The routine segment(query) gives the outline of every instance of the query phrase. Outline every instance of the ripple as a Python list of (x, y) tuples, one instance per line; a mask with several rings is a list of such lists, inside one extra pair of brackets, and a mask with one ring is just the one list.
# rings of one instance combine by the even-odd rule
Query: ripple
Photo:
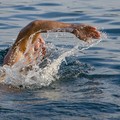
[(111, 12), (120, 12), (120, 9), (119, 9), (118, 9), (115, 8), (107, 11)]
[[(1, 22), (0, 27), (0, 29), (10, 29), (17, 28), (21, 28), (17, 25), (15, 25), (3, 24)], [(9, 19), (9, 18), (8, 17), (8, 19)]]
[(29, 11), (38, 10), (34, 7), (30, 6), (19, 5), (15, 5), (17, 6), (10, 6), (12, 7), (16, 10), (22, 10)]
[(40, 17), (40, 15), (38, 14), (17, 14), (10, 17), (13, 18), (19, 18), (22, 19), (20, 18), (27, 20), (35, 20), (36, 17)]
[(103, 33), (104, 32), (108, 34), (112, 33), (113, 34), (120, 34), (120, 29), (118, 28), (113, 28), (109, 29), (103, 29)]
[(107, 78), (110, 79), (115, 78), (113, 79), (120, 77), (119, 73), (118, 75), (112, 74), (108, 75), (110, 74), (95, 74), (91, 75), (87, 74), (82, 74), (82, 77), (89, 79), (95, 79), (93, 78), (98, 79), (98, 78), (101, 79), (102, 78), (103, 79)]
[[(70, 102), (66, 101), (68, 102), (55, 102), (42, 105), (34, 105), (32, 109), (33, 111), (33, 112), (39, 109), (40, 110), (48, 110), (54, 113), (58, 114), (62, 114), (72, 116), (74, 115), (75, 117), (76, 115), (79, 116), (83, 115), (88, 116), (92, 113), (96, 113), (97, 110), (97, 114), (108, 113), (112, 113), (112, 114), (116, 112), (120, 112), (120, 106), (119, 106), (115, 104), (107, 103), (104, 102), (102, 103), (103, 102), (99, 103), (99, 102), (97, 103), (93, 102), (95, 103), (91, 102), (73, 102), (75, 103)], [(52, 109), (51, 107), (52, 105)], [(86, 113), (87, 111), (87, 115)], [(60, 108), (62, 109), (59, 109)]]
[(53, 6), (51, 7), (57, 6), (61, 6), (63, 4), (55, 3), (38, 3), (40, 4), (36, 4), (36, 6)]
[[(74, 22), (73, 23), (77, 21), (80, 23), (82, 22), (85, 23), (87, 21), (92, 21), (97, 19), (93, 17), (85, 14), (86, 13), (82, 14), (84, 13), (77, 13), (79, 15), (75, 15), (77, 14), (75, 13), (74, 19), (73, 17), (69, 18), (61, 18), (60, 21), (67, 21), (65, 22), (70, 21)], [(75, 16), (76, 16), (76, 17), (75, 18)]]
[(17, 113), (21, 112), (16, 110), (5, 108), (0, 107), (0, 113), (10, 113), (19, 112)]
[(61, 17), (65, 17), (76, 16), (80, 14), (78, 13), (72, 13), (58, 12), (49, 12), (39, 15), (44, 18), (52, 18)]
[(116, 26), (120, 25), (120, 22), (113, 22), (108, 24), (114, 25), (118, 25)]
[(94, 23), (106, 23), (111, 21), (113, 20), (107, 19), (99, 19), (94, 21), (96, 22)]
[(103, 14), (102, 17), (112, 18), (117, 17), (119, 17), (119, 14), (115, 13), (105, 13), (107, 14)]

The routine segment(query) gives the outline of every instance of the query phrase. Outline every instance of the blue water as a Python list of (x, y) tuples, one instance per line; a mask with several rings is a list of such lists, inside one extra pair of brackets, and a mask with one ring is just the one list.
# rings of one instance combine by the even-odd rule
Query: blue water
[[(0, 49), (1, 49), (0, 53), (2, 56), (5, 52), (4, 48), (5, 49), (9, 47), (14, 41), (20, 29), (33, 20), (38, 19), (56, 20), (59, 21), (73, 23), (83, 23), (93, 25), (97, 27), (107, 34), (108, 37), (104, 39), (96, 45), (74, 55), (66, 58), (67, 64), (64, 62), (61, 64), (59, 72), (60, 78), (54, 81), (48, 86), (44, 86), (39, 88), (29, 89), (21, 89), (15, 88), (5, 85), (0, 85), (0, 120), (65, 120), (120, 120), (120, 0), (97, 0), (99, 1), (93, 0), (62, 0), (58, 1), (54, 0), (19, 0), (0, 0)], [(70, 40), (68, 43), (63, 41), (53, 39), (52, 43), (56, 45), (64, 48), (66, 47), (71, 48)], [(70, 39), (69, 37), (64, 38), (66, 41)], [(2, 58), (0, 58), (0, 64), (2, 64)], [(47, 39), (47, 41), (51, 41), (51, 39)]]

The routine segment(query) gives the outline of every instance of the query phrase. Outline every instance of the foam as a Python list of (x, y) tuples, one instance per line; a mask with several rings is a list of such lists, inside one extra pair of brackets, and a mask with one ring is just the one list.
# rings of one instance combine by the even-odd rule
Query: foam
[[(47, 54), (44, 60), (42, 62), (40, 57), (39, 59), (38, 57), (37, 64), (33, 65), (32, 68), (33, 69), (28, 69), (28, 66), (24, 66), (23, 62), (25, 61), (23, 60), (22, 60), (17, 63), (11, 67), (10, 67), (6, 65), (0, 68), (1, 72), (1, 77), (4, 72), (5, 72), (4, 82), (3, 83), (5, 84), (12, 85), (16, 87), (31, 88), (35, 87), (39, 87), (40, 88), (44, 86), (48, 86), (54, 81), (59, 79), (60, 77), (58, 74), (60, 67), (60, 66), (64, 60), (65, 61), (67, 65), (67, 61), (64, 59), (67, 57), (69, 57), (80, 51), (82, 51), (91, 47), (97, 44), (102, 40), (92, 40), (92, 39), (87, 43), (77, 40), (78, 41), (76, 45), (71, 49), (67, 50), (67, 51), (58, 47), (51, 43), (46, 43), (47, 49)], [(46, 34), (48, 34), (46, 38), (47, 39), (49, 39), (49, 33)], [(65, 36), (65, 33), (61, 35)], [(76, 38), (73, 38), (73, 40), (76, 40)], [(57, 38), (59, 36), (56, 36), (56, 40)], [(32, 39), (32, 37), (29, 38)], [(103, 36), (102, 39), (104, 38)], [(65, 39), (67, 39), (66, 37)], [(27, 47), (29, 47), (28, 45)]]

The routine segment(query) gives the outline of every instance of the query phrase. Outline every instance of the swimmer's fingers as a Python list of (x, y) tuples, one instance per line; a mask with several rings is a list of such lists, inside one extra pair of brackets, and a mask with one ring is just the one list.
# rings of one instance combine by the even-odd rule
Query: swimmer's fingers
[(74, 27), (73, 34), (80, 39), (84, 41), (86, 41), (90, 39), (99, 39), (101, 35), (100, 36), (100, 32), (94, 27), (87, 25), (78, 25)]

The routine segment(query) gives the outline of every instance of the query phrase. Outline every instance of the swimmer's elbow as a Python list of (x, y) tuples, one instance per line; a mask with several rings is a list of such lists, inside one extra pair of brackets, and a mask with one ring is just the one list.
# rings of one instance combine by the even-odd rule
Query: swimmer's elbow
[(33, 27), (37, 26), (42, 23), (42, 20), (36, 20), (32, 21), (29, 25), (31, 26), (29, 27)]

